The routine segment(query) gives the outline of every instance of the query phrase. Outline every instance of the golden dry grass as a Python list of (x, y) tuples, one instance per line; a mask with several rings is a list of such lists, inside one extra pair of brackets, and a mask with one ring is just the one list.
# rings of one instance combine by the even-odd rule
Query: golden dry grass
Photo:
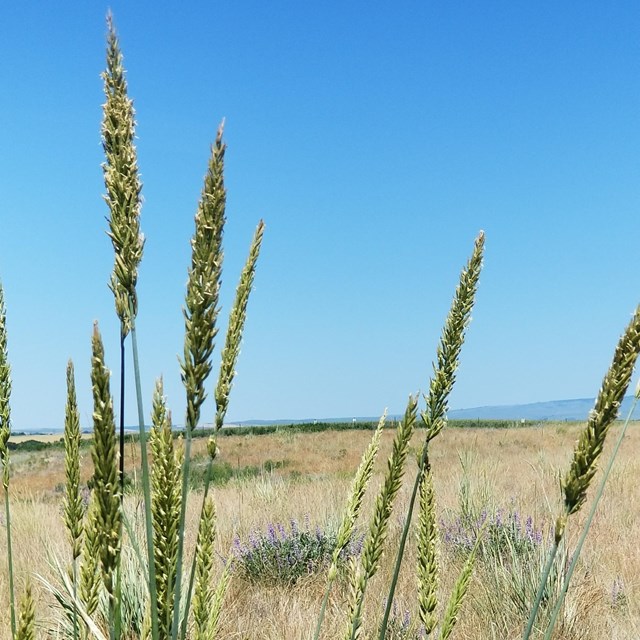
[[(260, 474), (251, 480), (233, 481), (213, 489), (219, 516), (216, 550), (226, 557), (235, 535), (245, 539), (252, 530), (264, 529), (269, 522), (281, 522), (308, 517), (312, 526), (337, 527), (351, 479), (372, 432), (355, 430), (226, 437), (220, 439), (221, 459), (233, 467), (260, 466), (267, 460), (288, 462), (283, 468)], [(457, 511), (462, 478), (461, 455), (470, 465), (471, 493), (496, 507), (515, 508), (547, 526), (559, 502), (558, 474), (567, 467), (580, 427), (576, 425), (547, 425), (542, 427), (500, 430), (448, 429), (433, 443), (432, 458), (439, 515), (445, 516)], [(640, 461), (635, 453), (640, 445), (640, 429), (631, 426), (583, 552), (583, 558), (568, 600), (564, 627), (555, 637), (565, 639), (611, 638), (628, 640), (640, 638), (640, 565), (637, 541), (640, 537), (640, 491), (634, 479), (640, 475)], [(66, 559), (65, 534), (62, 526), (59, 487), (64, 481), (63, 451), (50, 450), (40, 453), (14, 454), (13, 497), (15, 561), (20, 586), (28, 573), (51, 575), (47, 558), (53, 553)], [(222, 617), (222, 639), (309, 640), (325, 584), (323, 576), (306, 579), (292, 587), (250, 585), (239, 580), (233, 581)], [(512, 621), (497, 622), (488, 615), (483, 587), (486, 582), (480, 565), (453, 637), (465, 639), (520, 638), (523, 627)], [(392, 547), (400, 533), (401, 519), (393, 514), (388, 551), (367, 597), (366, 631), (371, 632), (382, 609), (393, 560)], [(397, 598), (399, 610), (409, 609), (415, 615), (415, 579), (411, 570), (416, 548), (411, 539), (403, 567)], [(343, 622), (345, 596), (339, 585), (330, 603), (323, 638), (339, 638)], [(442, 600), (452, 587), (459, 564), (442, 549)], [(385, 431), (373, 483), (379, 485), (393, 433)], [(49, 597), (36, 581), (39, 621), (55, 620), (48, 608)], [(189, 531), (188, 546), (192, 546), (198, 493), (192, 493), (188, 522)], [(0, 556), (0, 601), (7, 603), (6, 558)], [(8, 638), (8, 607), (0, 608), (0, 639)], [(82, 476), (85, 481), (91, 473), (89, 450), (83, 451)], [(407, 481), (399, 498), (398, 515), (407, 507), (409, 486)], [(614, 603), (611, 593), (615, 581), (623, 585), (624, 597)], [(576, 540), (580, 522), (580, 517), (569, 526), (569, 543)], [(194, 453), (203, 452), (205, 440), (195, 440)], [(364, 513), (371, 511), (372, 491), (368, 493)], [(617, 425), (610, 435), (606, 455), (617, 434)], [(132, 468), (131, 449), (127, 448), (127, 467)], [(409, 474), (413, 474), (416, 465), (409, 462)], [(132, 497), (128, 503), (133, 510), (136, 501)], [(413, 446), (419, 447), (419, 431)]]

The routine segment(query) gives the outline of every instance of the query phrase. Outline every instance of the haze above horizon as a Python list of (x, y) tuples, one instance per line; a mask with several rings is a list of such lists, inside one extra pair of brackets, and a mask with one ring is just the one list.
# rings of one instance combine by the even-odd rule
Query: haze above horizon
[[(183, 342), (182, 308), (196, 205), (217, 125), (225, 117), (227, 218), (219, 343), (223, 342), (227, 315), (255, 224), (264, 217), (267, 227), (228, 416), (232, 423), (255, 417), (379, 415), (384, 408), (401, 414), (409, 393), (427, 389), (437, 343), (459, 275), (480, 229), (486, 232), (485, 266), (450, 408), (525, 404), (557, 398), (588, 398), (596, 394), (618, 338), (638, 302), (640, 171), (640, 4), (629, 1), (614, 3), (503, 2), (455, 5), (408, 1), (387, 9), (362, 2), (338, 3), (193, 2), (188, 4), (111, 1), (138, 120), (137, 141), (144, 196), (141, 224), (146, 240), (139, 281), (139, 339), (146, 415), (150, 412), (154, 379), (162, 374), (176, 424), (185, 411), (177, 358)], [(1, 28), (0, 117), (6, 123), (0, 155), (0, 275), (5, 291), (13, 385), (12, 416), (14, 431), (47, 428), (64, 420), (66, 359), (74, 358), (83, 429), (91, 425), (90, 338), (93, 320), (99, 320), (115, 382), (118, 364), (118, 324), (107, 284), (114, 260), (106, 230), (100, 130), (107, 7), (93, 0), (55, 5), (23, 1), (5, 6)], [(131, 380), (125, 419), (130, 425), (137, 419)], [(214, 416), (211, 397), (202, 411), (205, 423)]]

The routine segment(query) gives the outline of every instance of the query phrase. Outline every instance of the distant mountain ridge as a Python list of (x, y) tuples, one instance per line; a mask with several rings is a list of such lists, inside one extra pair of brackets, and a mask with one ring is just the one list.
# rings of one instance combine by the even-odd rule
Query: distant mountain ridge
[[(585, 421), (594, 405), (595, 398), (548, 401), (525, 404), (487, 406), (449, 410), (448, 417), (452, 420), (509, 420), (518, 421), (522, 420), (531, 421)], [(225, 423), (226, 427), (241, 426), (259, 426), (324, 423), (377, 422), (380, 416), (350, 416), (337, 418), (313, 418), (268, 420), (252, 419)], [(631, 395), (623, 400), (619, 418), (624, 419), (629, 412), (633, 399)], [(28, 428), (15, 433), (58, 433), (62, 434), (62, 428), (38, 430)], [(634, 411), (633, 420), (640, 420), (640, 407)], [(389, 415), (388, 420), (399, 420), (402, 415)], [(137, 432), (137, 427), (127, 427), (128, 431)], [(213, 425), (203, 425), (209, 428)]]
[(451, 410), (448, 415), (451, 420), (487, 420), (491, 419), (498, 420), (505, 420), (574, 421), (586, 420), (590, 410), (593, 408), (595, 400), (591, 398), (551, 401), (514, 405), (485, 406)]
[[(532, 421), (585, 421), (593, 408), (596, 398), (583, 398), (579, 399), (560, 400), (513, 405), (502, 405), (477, 407), (449, 410), (448, 417), (452, 420), (510, 420), (517, 421), (521, 420)], [(320, 422), (324, 423), (360, 421), (377, 421), (379, 417), (354, 417), (307, 419), (247, 420), (233, 423), (233, 425), (245, 426), (278, 425)], [(624, 399), (618, 418), (624, 419), (629, 411), (633, 400), (633, 396), (629, 396)], [(640, 407), (634, 411), (633, 420), (640, 420)], [(402, 416), (389, 416), (390, 419), (398, 419)]]
[[(477, 419), (557, 421), (585, 421), (595, 404), (595, 398), (584, 398), (582, 399), (561, 400), (515, 405), (489, 406), (453, 410), (448, 413), (450, 419), (469, 420)], [(618, 418), (625, 419), (630, 409), (633, 401), (633, 396), (627, 396), (623, 401)], [(640, 419), (640, 408), (636, 408), (632, 417), (635, 420)]]

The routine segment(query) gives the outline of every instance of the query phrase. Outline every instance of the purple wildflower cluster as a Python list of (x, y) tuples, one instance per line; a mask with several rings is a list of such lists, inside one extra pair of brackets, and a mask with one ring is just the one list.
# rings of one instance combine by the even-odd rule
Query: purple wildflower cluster
[(442, 539), (447, 547), (456, 552), (468, 553), (474, 546), (478, 537), (482, 531), (483, 540), (481, 545), (480, 554), (489, 552), (499, 555), (508, 550), (517, 554), (527, 554), (539, 549), (545, 539), (542, 530), (535, 527), (532, 517), (528, 516), (523, 520), (518, 510), (507, 510), (499, 509), (490, 514), (485, 508), (476, 519), (459, 517), (449, 521), (441, 520)]
[[(234, 541), (233, 551), (240, 572), (247, 579), (253, 582), (279, 583), (292, 584), (304, 576), (315, 573), (328, 566), (336, 545), (336, 534), (328, 533), (317, 527), (312, 532), (307, 515), (302, 529), (296, 520), (291, 520), (288, 527), (280, 523), (269, 523), (265, 531), (256, 531), (249, 534), (248, 541), (243, 543), (237, 535)], [(358, 555), (362, 548), (363, 538), (359, 537), (351, 541), (341, 555), (343, 559)]]

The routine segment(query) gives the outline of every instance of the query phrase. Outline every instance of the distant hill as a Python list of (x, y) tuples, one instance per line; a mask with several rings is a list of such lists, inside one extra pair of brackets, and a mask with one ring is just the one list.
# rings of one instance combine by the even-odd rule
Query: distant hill
[[(450, 410), (448, 416), (451, 420), (510, 420), (517, 421), (521, 420), (532, 421), (585, 421), (595, 402), (595, 398), (586, 398), (582, 399), (560, 400), (526, 404), (489, 406)], [(377, 421), (379, 417), (370, 416), (366, 417), (353, 417), (306, 419), (256, 420), (247, 420), (233, 423), (233, 425), (246, 426), (280, 425), (310, 423), (316, 422), (320, 423)], [(631, 405), (632, 397), (627, 397), (623, 402), (620, 414), (621, 418), (625, 419)], [(640, 408), (636, 408), (633, 419), (640, 420)], [(389, 419), (397, 420), (402, 416), (389, 416)]]
[[(594, 398), (551, 401), (517, 405), (490, 406), (451, 410), (448, 415), (450, 419), (471, 420), (476, 419), (487, 420), (491, 419), (504, 420), (573, 421), (582, 421), (586, 420), (595, 402)], [(624, 419), (630, 409), (633, 398), (629, 396), (623, 401), (619, 417)], [(640, 407), (634, 411), (633, 419), (640, 419)]]
[[(522, 420), (531, 421), (585, 421), (595, 402), (594, 398), (550, 401), (526, 404), (487, 406), (450, 410), (448, 416), (452, 420), (501, 420), (518, 421)], [(248, 420), (225, 423), (226, 427), (243, 426), (265, 426), (278, 425), (326, 423), (377, 422), (380, 416), (350, 416), (337, 418), (316, 418), (265, 420)], [(62, 429), (34, 430), (28, 428), (14, 434), (62, 434)], [(619, 417), (624, 420), (629, 410), (633, 399), (630, 395), (623, 402)], [(640, 420), (640, 402), (634, 413), (633, 420)], [(402, 415), (388, 415), (388, 421), (401, 419)], [(127, 427), (127, 431), (137, 432), (138, 427)], [(210, 428), (212, 424), (206, 424), (202, 427)]]

